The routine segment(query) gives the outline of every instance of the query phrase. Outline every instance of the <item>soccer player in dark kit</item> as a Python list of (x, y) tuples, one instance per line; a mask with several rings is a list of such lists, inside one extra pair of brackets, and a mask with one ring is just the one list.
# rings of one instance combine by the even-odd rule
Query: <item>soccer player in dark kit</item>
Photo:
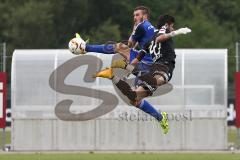
[(177, 35), (190, 33), (192, 31), (188, 28), (182, 28), (178, 30), (174, 31), (173, 26), (175, 21), (174, 17), (168, 15), (164, 15), (159, 17), (157, 26), (159, 30), (152, 39), (152, 40), (145, 44), (143, 48), (136, 57), (136, 58), (131, 61), (131, 64), (128, 64), (125, 60), (114, 64), (112, 67), (126, 69), (132, 73), (139, 72), (138, 64), (147, 53), (152, 56), (153, 63), (150, 68), (148, 73), (142, 75), (138, 78), (142, 81), (134, 91), (129, 84), (122, 80), (118, 77), (114, 75), (111, 68), (104, 69), (95, 75), (97, 77), (107, 78), (112, 79), (113, 82), (123, 94), (127, 96), (133, 105), (146, 112), (154, 117), (159, 121), (162, 128), (165, 134), (168, 132), (169, 128), (168, 124), (167, 119), (165, 119), (166, 114), (164, 111), (160, 114), (156, 113), (156, 111), (153, 106), (143, 99), (144, 98), (152, 95), (155, 90), (160, 86), (170, 81), (173, 71), (175, 67), (175, 59), (176, 57), (174, 49), (172, 37)]

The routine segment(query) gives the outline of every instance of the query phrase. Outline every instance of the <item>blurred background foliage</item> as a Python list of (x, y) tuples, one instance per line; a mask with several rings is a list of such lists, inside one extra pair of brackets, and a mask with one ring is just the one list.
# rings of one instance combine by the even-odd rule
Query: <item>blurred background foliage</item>
[(228, 48), (229, 81), (231, 85), (234, 81), (235, 63), (235, 42), (239, 41), (240, 27), (240, 0), (234, 0), (229, 1), (223, 0), (170, 0), (123, 0), (119, 1), (111, 0), (32, 0), (0, 0), (0, 43), (7, 42), (7, 47), (8, 55), (12, 54), (14, 49), (42, 49), (49, 48), (51, 49), (66, 48), (69, 40), (74, 36), (74, 33), (79, 32), (84, 39), (89, 38), (91, 43), (104, 43), (108, 41), (118, 41), (127, 40), (132, 30), (133, 20), (132, 14), (135, 7), (139, 5), (143, 5), (148, 6), (151, 10), (151, 16), (150, 21), (156, 26), (157, 17), (161, 14), (172, 14), (176, 19), (175, 28), (187, 26), (191, 28), (193, 32), (184, 38), (180, 37), (175, 37), (175, 48)]

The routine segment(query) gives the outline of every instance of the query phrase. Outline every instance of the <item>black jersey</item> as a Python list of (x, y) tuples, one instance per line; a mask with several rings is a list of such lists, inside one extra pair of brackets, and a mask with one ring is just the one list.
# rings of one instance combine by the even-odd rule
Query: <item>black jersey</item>
[(169, 33), (171, 32), (164, 26), (157, 32), (156, 32), (153, 38), (150, 42), (145, 45), (143, 52), (145, 52), (145, 54), (151, 54), (152, 58), (154, 63), (163, 63), (170, 66), (172, 70), (175, 66), (175, 61), (176, 55), (174, 49), (174, 44), (172, 38), (169, 39), (165, 41), (160, 43), (161, 42), (156, 42), (157, 35), (158, 36), (162, 34)]

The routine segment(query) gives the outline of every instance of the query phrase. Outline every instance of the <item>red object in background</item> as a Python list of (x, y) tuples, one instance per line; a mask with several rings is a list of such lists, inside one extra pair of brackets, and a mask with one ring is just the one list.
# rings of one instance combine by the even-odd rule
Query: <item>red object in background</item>
[(6, 100), (7, 97), (6, 97), (7, 79), (6, 81), (7, 77), (7, 74), (3, 72), (0, 72), (0, 128), (5, 128), (6, 126)]
[(237, 72), (235, 75), (235, 105), (236, 115), (235, 124), (237, 128), (240, 128), (240, 72)]

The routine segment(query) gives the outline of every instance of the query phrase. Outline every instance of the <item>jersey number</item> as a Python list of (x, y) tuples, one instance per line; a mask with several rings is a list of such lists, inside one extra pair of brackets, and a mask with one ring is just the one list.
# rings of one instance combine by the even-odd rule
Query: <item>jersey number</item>
[(154, 41), (152, 41), (149, 47), (149, 51), (153, 58), (153, 60), (154, 62), (162, 56), (162, 54), (160, 52), (161, 47), (161, 43), (157, 43)]

